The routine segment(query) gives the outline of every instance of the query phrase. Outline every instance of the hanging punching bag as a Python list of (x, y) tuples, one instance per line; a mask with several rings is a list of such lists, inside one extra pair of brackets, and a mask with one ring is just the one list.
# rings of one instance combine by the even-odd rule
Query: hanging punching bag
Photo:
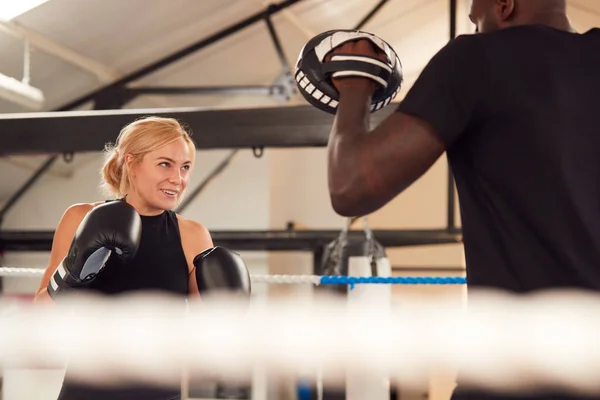
[[(324, 249), (319, 275), (336, 276), (363, 277), (377, 276), (382, 277), (392, 277), (391, 265), (388, 259), (384, 248), (374, 237), (368, 225), (367, 217), (362, 217), (364, 235), (355, 235), (351, 237), (348, 233), (353, 220), (349, 218), (345, 227), (337, 238)], [(385, 371), (374, 370), (368, 374), (352, 371), (352, 366), (348, 366), (346, 376), (345, 395), (339, 391), (332, 392), (325, 389), (322, 398), (344, 398), (348, 400), (390, 400), (390, 379)], [(353, 307), (371, 307), (379, 311), (391, 306), (391, 285), (385, 284), (357, 284), (352, 288), (348, 285), (321, 285), (318, 290), (330, 290), (346, 296), (349, 309)], [(356, 329), (365, 329), (357, 325)]]
[[(348, 248), (347, 264), (348, 276), (357, 277), (368, 277), (372, 276), (385, 277), (392, 277), (391, 265), (386, 255), (384, 247), (375, 239), (368, 225), (366, 218), (363, 218), (365, 237), (363, 241)], [(353, 371), (350, 365), (346, 372), (346, 400), (368, 399), (373, 400), (389, 400), (391, 387), (389, 373), (383, 369), (372, 368), (367, 374), (362, 371)], [(392, 287), (388, 284), (359, 284), (347, 292), (348, 309), (357, 308), (368, 308), (380, 311), (390, 308), (392, 299)], [(375, 336), (373, 340), (378, 340)]]

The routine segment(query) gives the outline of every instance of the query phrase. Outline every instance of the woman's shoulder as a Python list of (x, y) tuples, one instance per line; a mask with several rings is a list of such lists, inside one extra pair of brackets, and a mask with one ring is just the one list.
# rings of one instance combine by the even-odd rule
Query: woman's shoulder
[(105, 201), (97, 201), (99, 202), (85, 203), (76, 203), (71, 205), (66, 209), (64, 213), (63, 218), (82, 218), (90, 211), (96, 207), (100, 205), (105, 203)]
[(196, 235), (200, 234), (201, 235), (209, 235), (208, 229), (201, 223), (194, 220), (182, 217), (180, 214), (175, 214), (179, 225), (181, 230), (185, 230), (185, 231)]
[(69, 206), (64, 212), (57, 226), (55, 235), (61, 237), (66, 236), (67, 240), (71, 240), (73, 234), (81, 222), (90, 211), (96, 207), (104, 203), (105, 202), (96, 202), (92, 203), (76, 203)]
[(182, 244), (186, 253), (190, 254), (193, 256), (213, 246), (212, 238), (208, 229), (202, 224), (194, 220), (185, 218), (178, 214), (176, 214), (181, 235)]

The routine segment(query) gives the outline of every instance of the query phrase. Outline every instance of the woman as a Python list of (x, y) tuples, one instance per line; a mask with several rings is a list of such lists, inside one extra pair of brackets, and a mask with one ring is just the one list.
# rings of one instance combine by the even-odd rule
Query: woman
[[(124, 201), (133, 206), (141, 218), (141, 236), (137, 252), (124, 268), (116, 257), (110, 257), (103, 268), (88, 288), (105, 294), (115, 294), (139, 290), (163, 291), (183, 297), (199, 293), (194, 273), (194, 256), (213, 246), (210, 234), (202, 224), (184, 218), (172, 211), (181, 201), (188, 184), (195, 158), (196, 148), (188, 133), (178, 121), (168, 118), (148, 117), (133, 122), (122, 129), (114, 146), (107, 146), (105, 162), (101, 171), (103, 189), (119, 201)], [(76, 204), (68, 208), (62, 217), (56, 229), (49, 263), (35, 297), (37, 301), (52, 301), (47, 288), (51, 278), (67, 254), (77, 230), (84, 217), (92, 210), (105, 202), (98, 202), (89, 204)], [(113, 390), (81, 386), (64, 382), (59, 400), (94, 399), (149, 399), (163, 400), (180, 398), (179, 390), (167, 390), (148, 387), (141, 387)]]

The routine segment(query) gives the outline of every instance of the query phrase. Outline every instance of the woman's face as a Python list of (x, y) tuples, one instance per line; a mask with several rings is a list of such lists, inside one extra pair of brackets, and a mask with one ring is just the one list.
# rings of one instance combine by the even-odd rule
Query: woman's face
[(192, 155), (189, 147), (183, 138), (161, 148), (146, 154), (140, 163), (136, 164), (132, 163), (130, 169), (131, 193), (127, 195), (129, 199), (139, 202), (138, 206), (146, 210), (137, 210), (143, 213), (161, 212), (163, 210), (172, 210), (177, 206), (187, 186), (192, 167)]

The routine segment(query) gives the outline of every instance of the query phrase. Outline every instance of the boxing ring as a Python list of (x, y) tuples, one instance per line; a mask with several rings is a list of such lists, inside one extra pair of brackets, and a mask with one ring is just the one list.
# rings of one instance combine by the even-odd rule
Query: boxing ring
[[(399, 277), (365, 276), (301, 275), (265, 274), (257, 275), (251, 275), (251, 283), (280, 284), (303, 284), (324, 285), (348, 285), (352, 290), (356, 284), (387, 284), (420, 285), (451, 284), (466, 284), (466, 279), (462, 277), (431, 277), (427, 276), (411, 277)], [(0, 277), (42, 277), (44, 270), (36, 268), (4, 267), (0, 267)]]
[[(555, 292), (516, 297), (494, 292), (470, 292), (468, 309), (440, 296), (430, 299), (405, 295), (401, 301), (391, 299), (391, 285), (465, 285), (463, 277), (395, 277), (389, 271), (379, 276), (350, 268), (349, 275), (252, 275), (252, 284), (330, 286), (347, 285), (349, 291), (342, 296), (332, 291), (316, 291), (310, 298), (286, 298), (268, 302), (254, 297), (247, 301), (224, 296), (206, 297), (201, 301), (189, 299), (183, 308), (180, 299), (150, 293), (106, 298), (89, 295), (66, 297), (56, 304), (34, 304), (11, 297), (0, 300), (0, 366), (7, 369), (54, 368), (68, 364), (72, 379), (109, 386), (133, 381), (178, 387), (183, 369), (192, 380), (210, 380), (214, 377), (242, 385), (271, 380), (309, 381), (321, 388), (345, 389), (347, 399), (388, 400), (390, 387), (421, 387), (424, 378), (433, 370), (461, 371), (461, 380), (472, 387), (520, 392), (550, 387), (578, 393), (600, 393), (600, 382), (595, 372), (600, 363), (597, 314), (600, 309), (600, 297), (574, 292)], [(123, 124), (146, 113), (180, 118), (211, 133), (198, 138), (198, 149), (249, 148), (259, 152), (268, 147), (316, 147), (325, 146), (332, 118), (309, 107), (278, 107), (249, 110), (164, 109), (115, 111), (143, 92), (125, 86), (144, 75), (136, 72), (109, 86), (111, 96), (106, 96), (103, 88), (50, 112), (0, 118), (3, 129), (1, 155), (24, 153), (51, 154), (46, 162), (0, 212), (1, 217), (59, 156), (101, 149)], [(210, 37), (144, 69), (146, 74), (266, 17), (267, 23), (272, 15), (300, 0), (288, 0)], [(0, 232), (6, 251), (49, 250), (52, 231), (14, 237)], [(0, 268), (0, 276), (39, 279), (44, 270), (28, 268)], [(448, 177), (448, 231), (456, 230), (452, 173)], [(280, 85), (261, 88), (287, 95), (293, 90), (283, 73)], [(456, 34), (456, 1), (450, 0), (450, 38)], [(216, 232), (214, 242), (243, 251), (238, 240), (232, 247)], [(90, 100), (94, 101), (94, 111), (71, 111)], [(392, 111), (391, 107), (372, 117), (376, 124)], [(445, 241), (429, 236), (428, 243), (450, 243), (452, 238)], [(270, 33), (281, 56), (276, 34)], [(372, 12), (358, 26), (363, 25), (373, 16)], [(60, 128), (48, 129), (59, 120)], [(314, 244), (299, 246), (313, 250)]]
[[(343, 393), (346, 400), (389, 400), (393, 390), (429, 390), (423, 386), (433, 372), (460, 373), (461, 387), (522, 393), (553, 389), (579, 394), (600, 393), (600, 383), (595, 372), (600, 363), (600, 351), (596, 349), (600, 296), (579, 292), (557, 291), (518, 296), (494, 291), (470, 290), (467, 307), (452, 294), (429, 296), (407, 292), (398, 298), (392, 294), (392, 286), (464, 286), (467, 280), (461, 276), (394, 276), (388, 257), (364, 219), (363, 233), (350, 235), (351, 220), (323, 252), (320, 271), (335, 273), (294, 275), (250, 274), (254, 294), (246, 300), (220, 293), (186, 300), (152, 292), (101, 297), (90, 293), (68, 295), (52, 305), (5, 298), (0, 303), (0, 326), (9, 328), (0, 330), (0, 365), (7, 370), (46, 368), (68, 365), (70, 380), (105, 386), (139, 383), (171, 387), (181, 384), (182, 370), (193, 385), (217, 381), (222, 385), (248, 389), (252, 400), (270, 400), (267, 389), (272, 382), (292, 382), (297, 392), (291, 399), (328, 399), (330, 393)], [(309, 296), (285, 296), (274, 299), (254, 293), (258, 285), (302, 285), (315, 288)], [(45, 271), (40, 268), (0, 267), (0, 276), (39, 279)], [(339, 251), (358, 247), (359, 254)], [(346, 263), (345, 270), (335, 267)]]
[[(520, 296), (490, 291), (470, 291), (468, 307), (438, 296), (431, 299), (405, 297), (399, 302), (390, 297), (390, 285), (464, 285), (463, 277), (395, 277), (288, 275), (252, 275), (252, 284), (355, 285), (344, 297), (325, 290), (305, 299), (285, 298), (275, 301), (250, 301), (219, 294), (199, 300), (188, 299), (186, 307), (182, 307), (181, 299), (152, 293), (106, 297), (92, 295), (68, 296), (56, 304), (37, 304), (4, 298), (0, 303), (0, 363), (5, 368), (41, 368), (68, 363), (72, 379), (109, 386), (137, 382), (171, 386), (179, 384), (182, 368), (193, 379), (201, 381), (215, 376), (237, 385), (252, 384), (257, 370), (268, 379), (292, 379), (316, 382), (324, 388), (345, 389), (348, 399), (389, 397), (390, 387), (418, 387), (432, 370), (460, 370), (461, 380), (473, 388), (520, 392), (552, 388), (579, 394), (600, 393), (600, 383), (596, 372), (600, 364), (598, 337), (600, 296), (574, 291), (555, 291)], [(0, 276), (37, 278), (44, 271), (30, 268), (0, 268)]]
[[(254, 295), (250, 304), (237, 302), (224, 296), (217, 296), (218, 302), (204, 299), (200, 303), (189, 299), (187, 311), (182, 313), (181, 302), (167, 296), (148, 294), (112, 298), (110, 302), (124, 303), (137, 309), (133, 314), (149, 316), (146, 322), (126, 318), (127, 310), (121, 317), (107, 310), (90, 311), (84, 317), (99, 318), (107, 312), (113, 316), (103, 322), (107, 326), (119, 326), (117, 336), (139, 337), (143, 332), (154, 332), (151, 341), (144, 340), (144, 350), (136, 344), (132, 347), (123, 343), (105, 344), (113, 350), (108, 351), (97, 348), (92, 354), (63, 343), (79, 356), (59, 352), (62, 345), (55, 341), (63, 333), (46, 331), (38, 344), (28, 343), (19, 331), (38, 332), (40, 328), (22, 325), (21, 319), (37, 324), (43, 321), (33, 322), (40, 314), (47, 321), (54, 318), (44, 311), (45, 305), (39, 308), (21, 300), (8, 298), (3, 301), (0, 313), (3, 325), (12, 327), (6, 337), (0, 335), (0, 362), (5, 368), (22, 369), (64, 364), (67, 359), (71, 368), (75, 368), (84, 374), (71, 375), (71, 379), (80, 379), (88, 383), (89, 374), (93, 375), (92, 383), (108, 386), (132, 381), (145, 383), (152, 382), (167, 386), (176, 385), (183, 364), (189, 372), (190, 379), (200, 385), (216, 376), (235, 385), (251, 385), (254, 393), (266, 392), (253, 386), (266, 386), (265, 381), (296, 381), (298, 393), (316, 392), (319, 398), (325, 398), (323, 391), (345, 391), (347, 399), (362, 398), (366, 395), (373, 399), (388, 398), (395, 384), (377, 369), (371, 370), (368, 376), (360, 371), (349, 371), (343, 374), (348, 380), (347, 384), (339, 372), (329, 366), (330, 360), (322, 365), (317, 359), (295, 360), (293, 366), (281, 367), (277, 358), (287, 351), (286, 347), (294, 348), (294, 354), (288, 354), (293, 358), (307, 354), (307, 344), (285, 336), (287, 331), (296, 331), (296, 335), (308, 334), (305, 338), (325, 335), (311, 332), (312, 327), (302, 328), (314, 305), (326, 312), (331, 306), (369, 304), (383, 311), (391, 305), (391, 285), (464, 285), (465, 279), (461, 277), (427, 277), (367, 276), (371, 272), (369, 261), (366, 257), (351, 257), (349, 267), (350, 272), (364, 276), (284, 275), (251, 274), (252, 285), (305, 285), (322, 287), (325, 291), (314, 294), (310, 300), (294, 298), (272, 301)], [(209, 318), (226, 319), (229, 313), (242, 313), (244, 324), (256, 314), (257, 320), (252, 322), (256, 335), (267, 334), (264, 338), (275, 335), (285, 342), (270, 342), (274, 347), (262, 353), (263, 360), (253, 360), (251, 354), (241, 355), (239, 346), (234, 344), (224, 353), (208, 342), (204, 342), (204, 338), (227, 341), (247, 328), (243, 326), (222, 325), (223, 331), (211, 332), (193, 326), (199, 323), (214, 323), (195, 321), (197, 309), (203, 312), (210, 310)], [(185, 348), (191, 345), (202, 347), (216, 355), (220, 353), (224, 364), (220, 365), (210, 362), (204, 366), (186, 362)], [(105, 305), (110, 308), (119, 306), (96, 302), (95, 295), (85, 299), (75, 298), (73, 302), (65, 301), (49, 308), (63, 316), (79, 314), (76, 309), (84, 304)], [(0, 276), (39, 279), (45, 270), (39, 268), (0, 267)], [(193, 338), (196, 330), (201, 333), (203, 343), (192, 344), (179, 342), (180, 350), (169, 349), (172, 340), (159, 335), (180, 335)], [(80, 338), (89, 337), (93, 328), (93, 321), (78, 321), (76, 317), (60, 329), (69, 330), (69, 326), (81, 325), (86, 332), (76, 329), (72, 333)], [(127, 358), (134, 358), (155, 372), (148, 374), (134, 365), (126, 366), (112, 356), (111, 352)], [(80, 370), (76, 359), (81, 356), (95, 358), (97, 354), (104, 354), (102, 363)], [(131, 351), (147, 353), (149, 347), (155, 348), (156, 353), (151, 358), (159, 357), (154, 366), (133, 355)], [(326, 290), (329, 285), (347, 285), (349, 290), (344, 296)], [(391, 273), (391, 266), (386, 258), (378, 259), (379, 271)], [(276, 324), (279, 328), (272, 330), (269, 326), (270, 322), (261, 320), (278, 315), (285, 318)], [(34, 351), (37, 346), (48, 346), (48, 342), (56, 353), (52, 355)], [(28, 351), (29, 355), (19, 355), (13, 341), (20, 342), (20, 349)], [(258, 352), (269, 340), (261, 344), (251, 344), (252, 352)], [(297, 308), (304, 316), (296, 318), (290, 308)], [(337, 324), (326, 315), (316, 316)], [(330, 330), (326, 325), (319, 327), (313, 325), (315, 329)], [(38, 361), (31, 360), (32, 353), (40, 356)], [(239, 357), (249, 357), (239, 363), (234, 361)], [(64, 304), (69, 310), (64, 312), (58, 311)], [(119, 349), (121, 345), (128, 348), (123, 354)], [(170, 319), (171, 324), (161, 320), (161, 316)], [(164, 343), (155, 347), (154, 340), (158, 340)], [(132, 372), (119, 373), (121, 367)], [(113, 371), (98, 380), (105, 373), (97, 371)], [(338, 328), (349, 325), (340, 321)], [(155, 306), (158, 319), (153, 320)], [(343, 342), (336, 344), (344, 347), (349, 346)], [(335, 335), (327, 339), (337, 341)], [(20, 362), (20, 357), (31, 361)], [(259, 399), (267, 397), (256, 396), (251, 398)], [(188, 327), (181, 331), (182, 324)], [(32, 310), (36, 316), (28, 314)], [(156, 380), (155, 374), (162, 376)], [(58, 320), (53, 323), (64, 324)], [(294, 320), (290, 325), (289, 318)], [(11, 349), (6, 353), (3, 349)]]

